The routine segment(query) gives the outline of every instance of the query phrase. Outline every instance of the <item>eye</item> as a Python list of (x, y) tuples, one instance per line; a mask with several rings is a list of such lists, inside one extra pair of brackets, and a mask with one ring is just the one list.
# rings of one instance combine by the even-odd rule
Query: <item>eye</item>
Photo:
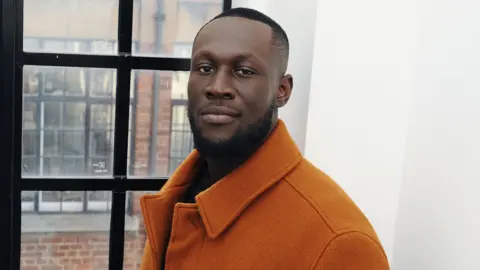
[(198, 71), (201, 73), (209, 74), (210, 73), (214, 72), (214, 71), (213, 67), (212, 67), (208, 65), (201, 65), (199, 66), (198, 67)]
[(243, 67), (243, 68), (236, 69), (234, 72), (236, 74), (242, 76), (251, 76), (256, 74), (256, 71), (252, 69)]

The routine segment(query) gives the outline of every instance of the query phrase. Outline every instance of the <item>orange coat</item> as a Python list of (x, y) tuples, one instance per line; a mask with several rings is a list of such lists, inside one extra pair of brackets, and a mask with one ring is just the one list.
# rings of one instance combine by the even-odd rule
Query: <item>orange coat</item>
[(141, 203), (147, 235), (147, 239), (141, 269), (146, 270), (243, 269), (257, 269), (261, 270), (278, 269), (369, 270), (389, 270), (388, 262), (374, 230), (367, 219), (352, 201), (337, 184), (303, 157), (292, 140), (283, 122), (279, 121), (277, 126), (261, 148), (243, 165), (196, 197), (196, 204), (179, 203), (187, 189), (194, 173), (199, 154), (194, 150), (179, 167), (158, 194), (141, 197)]

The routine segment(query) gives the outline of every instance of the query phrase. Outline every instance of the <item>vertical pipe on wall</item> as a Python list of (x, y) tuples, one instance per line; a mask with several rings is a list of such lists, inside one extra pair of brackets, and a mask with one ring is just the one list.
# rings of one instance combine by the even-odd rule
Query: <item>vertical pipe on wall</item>
[[(157, 156), (157, 143), (159, 104), (159, 96), (160, 76), (157, 71), (152, 71), (153, 75), (152, 100), (151, 129), (150, 144), (149, 166), (148, 167), (150, 176), (156, 174)], [(164, 20), (164, 9), (163, 0), (156, 0), (157, 11), (154, 18), (155, 22), (155, 27), (154, 54), (162, 53), (163, 22)]]

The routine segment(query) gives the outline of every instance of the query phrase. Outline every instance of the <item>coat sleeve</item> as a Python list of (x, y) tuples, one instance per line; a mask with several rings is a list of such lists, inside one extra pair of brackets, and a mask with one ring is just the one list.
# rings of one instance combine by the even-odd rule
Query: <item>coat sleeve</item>
[(318, 270), (389, 270), (390, 268), (385, 254), (382, 247), (378, 242), (362, 232), (348, 232), (335, 236), (330, 242), (323, 252), (321, 254), (313, 269)]

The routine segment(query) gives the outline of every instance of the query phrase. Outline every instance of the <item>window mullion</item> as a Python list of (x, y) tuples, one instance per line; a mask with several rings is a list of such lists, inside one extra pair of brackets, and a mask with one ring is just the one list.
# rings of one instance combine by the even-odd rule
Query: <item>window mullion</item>
[[(117, 72), (116, 84), (115, 111), (114, 144), (113, 167), (113, 175), (115, 179), (126, 179), (127, 170), (128, 136), (129, 123), (124, 119), (129, 119), (131, 64), (128, 58), (121, 60)], [(124, 256), (125, 216), (126, 192), (122, 191), (113, 190), (112, 201), (110, 236), (109, 249), (109, 270), (122, 269)], [(119, 55), (131, 55), (132, 43), (133, 7), (133, 1), (129, 0), (119, 0), (118, 5), (118, 45)]]

